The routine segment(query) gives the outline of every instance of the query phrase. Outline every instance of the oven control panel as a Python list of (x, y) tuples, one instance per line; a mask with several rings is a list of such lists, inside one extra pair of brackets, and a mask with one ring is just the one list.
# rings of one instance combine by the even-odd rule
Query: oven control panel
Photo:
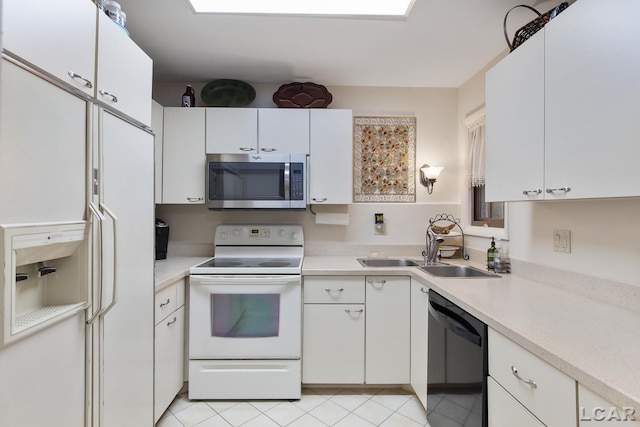
[(215, 246), (242, 245), (265, 245), (288, 246), (303, 246), (303, 233), (301, 225), (220, 225), (216, 227)]

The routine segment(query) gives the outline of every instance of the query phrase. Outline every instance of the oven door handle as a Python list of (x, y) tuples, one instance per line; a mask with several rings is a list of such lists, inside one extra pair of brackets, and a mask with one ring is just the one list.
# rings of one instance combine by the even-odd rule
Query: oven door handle
[(301, 283), (301, 275), (284, 275), (264, 276), (242, 275), (233, 276), (217, 275), (190, 275), (190, 284), (199, 285), (232, 284), (236, 285), (241, 284), (287, 284), (295, 285)]

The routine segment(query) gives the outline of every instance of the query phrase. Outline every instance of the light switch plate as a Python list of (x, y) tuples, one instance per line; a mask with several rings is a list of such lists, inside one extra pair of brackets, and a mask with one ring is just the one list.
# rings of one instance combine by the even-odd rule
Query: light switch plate
[(570, 230), (565, 230), (553, 229), (553, 244), (554, 252), (571, 253), (571, 234)]

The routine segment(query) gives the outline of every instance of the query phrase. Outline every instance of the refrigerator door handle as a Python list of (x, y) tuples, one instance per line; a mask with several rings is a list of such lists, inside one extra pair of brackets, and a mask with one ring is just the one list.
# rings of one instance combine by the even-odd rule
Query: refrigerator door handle
[(118, 218), (106, 205), (100, 203), (100, 209), (108, 215), (112, 219), (113, 225), (113, 252), (111, 257), (112, 271), (112, 300), (110, 304), (101, 311), (100, 316), (103, 317), (116, 305), (118, 300), (117, 295), (118, 295), (117, 288), (117, 280), (116, 276), (117, 272), (117, 246), (118, 248), (117, 240)]
[[(99, 210), (94, 203), (89, 203), (89, 208), (92, 214), (97, 220), (99, 236), (100, 241), (102, 242), (103, 236), (103, 223), (106, 218), (101, 214)], [(102, 247), (100, 249), (98, 263), (100, 269), (100, 273), (97, 288), (100, 301), (101, 300), (103, 285), (104, 278), (103, 259), (103, 252)], [(98, 317), (102, 314), (101, 304), (99, 304), (100, 309), (98, 309), (94, 312), (92, 317), (87, 321), (88, 326), (89, 325), (93, 324)]]

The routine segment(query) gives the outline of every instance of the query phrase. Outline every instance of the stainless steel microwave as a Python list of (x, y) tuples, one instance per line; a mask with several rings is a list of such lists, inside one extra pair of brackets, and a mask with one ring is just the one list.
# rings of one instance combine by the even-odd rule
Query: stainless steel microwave
[(206, 206), (211, 210), (226, 209), (306, 209), (306, 154), (268, 154), (252, 153), (250, 154), (208, 154), (206, 170)]

